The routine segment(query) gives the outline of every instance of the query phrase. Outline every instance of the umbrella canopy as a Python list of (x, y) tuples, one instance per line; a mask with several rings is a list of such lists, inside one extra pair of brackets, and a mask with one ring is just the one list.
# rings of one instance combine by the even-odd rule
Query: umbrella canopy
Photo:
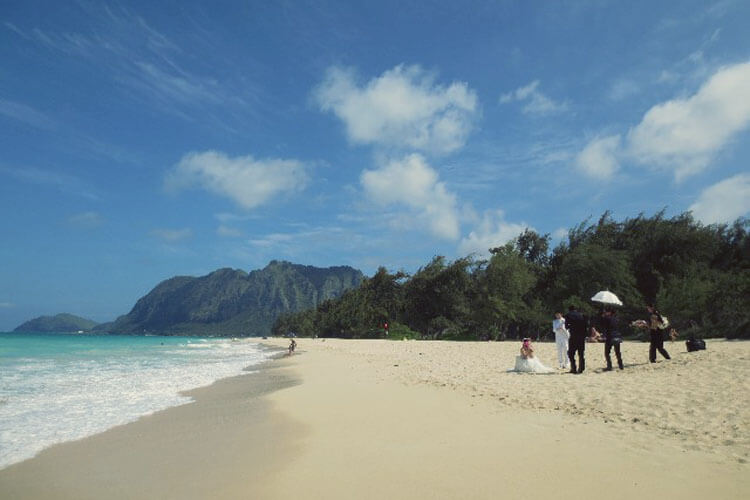
[(599, 302), (603, 304), (615, 305), (622, 306), (623, 304), (621, 300), (613, 293), (609, 291), (600, 291), (590, 299), (595, 302)]

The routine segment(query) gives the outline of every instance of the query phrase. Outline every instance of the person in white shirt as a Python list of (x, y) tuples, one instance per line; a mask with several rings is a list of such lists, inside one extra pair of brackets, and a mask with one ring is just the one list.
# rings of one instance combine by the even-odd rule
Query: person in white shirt
[(555, 337), (559, 366), (560, 369), (568, 369), (569, 365), (568, 350), (568, 340), (570, 336), (569, 332), (565, 327), (565, 320), (561, 312), (556, 312), (553, 322), (553, 330)]

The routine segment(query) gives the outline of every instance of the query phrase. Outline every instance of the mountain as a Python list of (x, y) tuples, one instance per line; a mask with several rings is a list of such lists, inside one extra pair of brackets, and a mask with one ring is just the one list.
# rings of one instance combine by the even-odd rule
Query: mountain
[(14, 332), (58, 332), (56, 333), (69, 332), (86, 331), (95, 327), (97, 322), (70, 314), (64, 313), (53, 316), (41, 316), (26, 322), (14, 329)]
[(202, 277), (179, 276), (164, 281), (139, 300), (128, 314), (118, 318), (115, 322), (99, 325), (95, 330), (104, 332), (138, 334), (148, 333), (178, 335), (268, 335), (277, 317), (282, 313), (295, 312), (314, 307), (321, 301), (338, 297), (345, 291), (360, 284), (364, 276), (359, 270), (346, 266), (323, 268), (299, 265), (281, 261), (272, 261), (263, 269), (250, 272), (226, 268), (220, 269)]

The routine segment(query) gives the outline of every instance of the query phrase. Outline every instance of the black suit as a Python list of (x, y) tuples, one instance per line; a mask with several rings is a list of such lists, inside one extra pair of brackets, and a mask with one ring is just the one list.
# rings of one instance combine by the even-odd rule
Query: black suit
[(622, 340), (617, 331), (617, 320), (614, 315), (610, 316), (604, 315), (601, 321), (605, 339), (605, 358), (607, 365), (607, 370), (612, 370), (611, 351), (614, 346), (614, 348), (619, 368), (623, 369), (624, 367), (621, 354), (621, 348), (620, 344)]
[[(585, 341), (587, 330), (588, 322), (585, 316), (578, 311), (573, 310), (564, 316), (566, 327), (570, 333), (568, 355), (571, 365), (571, 373), (582, 373), (585, 369)], [(575, 353), (578, 352), (579, 364), (578, 369), (576, 368)]]

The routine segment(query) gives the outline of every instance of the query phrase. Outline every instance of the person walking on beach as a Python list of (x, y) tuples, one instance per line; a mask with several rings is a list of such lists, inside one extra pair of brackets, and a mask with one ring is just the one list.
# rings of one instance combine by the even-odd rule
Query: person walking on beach
[[(568, 355), (570, 363), (570, 373), (582, 373), (585, 369), (585, 341), (587, 333), (587, 318), (581, 313), (580, 313), (574, 305), (570, 305), (568, 313), (564, 316), (566, 329), (570, 332)], [(576, 352), (578, 353), (579, 363), (578, 368), (576, 365), (575, 356)]]
[(663, 346), (664, 340), (662, 331), (663, 325), (663, 320), (662, 316), (653, 304), (647, 304), (647, 311), (649, 314), (649, 318), (647, 323), (650, 335), (649, 360), (652, 364), (656, 362), (656, 354), (657, 350), (666, 360), (672, 359)]
[(568, 343), (570, 334), (565, 327), (565, 321), (561, 312), (556, 312), (553, 322), (553, 332), (554, 332), (558, 358), (558, 364), (560, 369), (568, 369), (569, 365), (568, 350)]
[(609, 307), (603, 311), (601, 319), (601, 325), (604, 333), (605, 343), (605, 354), (606, 366), (605, 371), (612, 371), (611, 351), (614, 346), (614, 349), (619, 369), (622, 370), (624, 367), (621, 354), (621, 348), (622, 338), (618, 331), (616, 313), (613, 308)]

